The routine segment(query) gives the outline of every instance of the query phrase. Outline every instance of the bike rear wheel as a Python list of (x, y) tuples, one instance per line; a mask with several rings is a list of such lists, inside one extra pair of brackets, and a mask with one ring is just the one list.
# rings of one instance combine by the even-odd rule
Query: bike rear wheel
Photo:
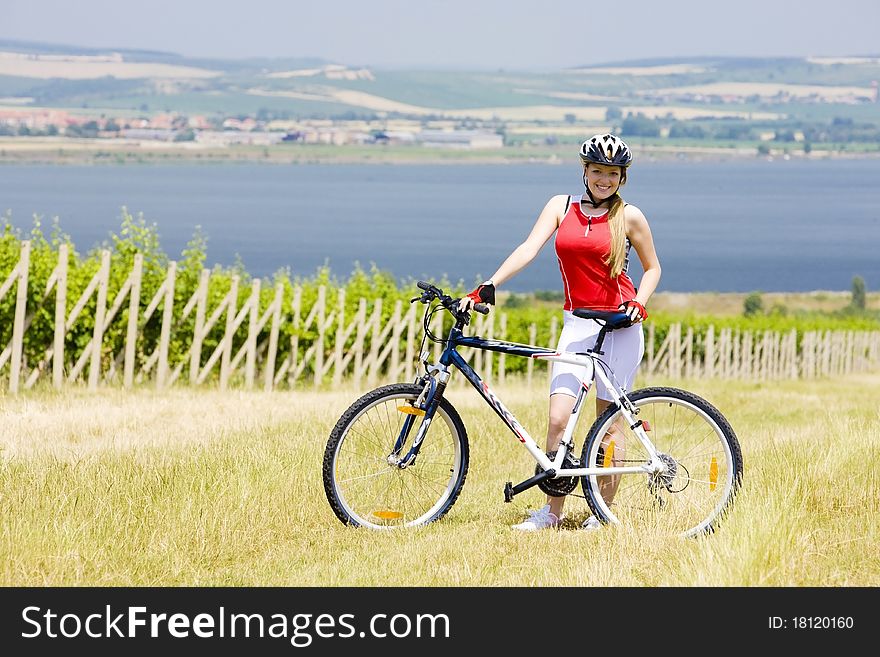
[[(712, 531), (740, 485), (743, 469), (741, 450), (734, 431), (720, 412), (704, 399), (683, 390), (663, 387), (642, 389), (629, 394), (629, 399), (638, 410), (637, 418), (666, 466), (665, 472), (589, 476), (582, 478), (582, 484), (590, 509), (601, 522), (623, 524), (640, 528), (653, 528), (684, 536), (691, 536)], [(612, 405), (596, 420), (587, 437), (582, 456), (585, 467), (635, 466), (651, 462), (648, 452), (623, 417), (618, 406)]]
[[(324, 489), (329, 502), (338, 518), (346, 524), (381, 529), (422, 525), (439, 519), (453, 506), (464, 483), (468, 467), (469, 453), (465, 428), (458, 413), (447, 400), (442, 399), (432, 420), (415, 461), (403, 469), (393, 461), (407, 454), (424, 419), (413, 407), (423, 388), (414, 384), (394, 384), (373, 390), (359, 399), (342, 415), (332, 431), (325, 450), (323, 466)], [(405, 439), (395, 454), (395, 448), (402, 435)]]

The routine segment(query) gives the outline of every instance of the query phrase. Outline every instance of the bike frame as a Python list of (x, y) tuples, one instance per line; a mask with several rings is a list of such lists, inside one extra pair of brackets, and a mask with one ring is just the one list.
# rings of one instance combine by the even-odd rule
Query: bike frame
[[(464, 336), (460, 327), (454, 326), (451, 330), (438, 364), (430, 365), (424, 360), (429, 378), (423, 402), (425, 417), (414, 440), (412, 449), (401, 461), (408, 464), (416, 455), (439, 402), (437, 393), (444, 389), (451, 375), (450, 366), (459, 370), (487, 402), (545, 471), (554, 471), (556, 477), (609, 476), (634, 473), (654, 473), (662, 471), (664, 467), (640, 420), (635, 419), (636, 411), (623, 392), (604, 371), (608, 366), (599, 358), (600, 352), (561, 352), (545, 348), (472, 336)], [(457, 347), (468, 347), (553, 362), (560, 362), (583, 366), (584, 373), (574, 407), (568, 421), (555, 458), (551, 461), (513, 414), (461, 355)], [(573, 447), (571, 439), (590, 386), (597, 376), (609, 390), (623, 417), (650, 456), (651, 461), (642, 465), (600, 468), (562, 468), (565, 456)], [(412, 424), (408, 423), (401, 436), (408, 432)], [(432, 378), (436, 375), (440, 383), (436, 384)]]

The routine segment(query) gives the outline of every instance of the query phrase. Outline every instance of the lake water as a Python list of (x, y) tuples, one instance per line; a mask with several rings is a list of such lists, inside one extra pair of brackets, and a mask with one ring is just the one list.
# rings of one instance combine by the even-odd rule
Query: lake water
[[(55, 215), (82, 253), (119, 228), (121, 206), (158, 224), (163, 248), (176, 259), (198, 224), (208, 237), (208, 263), (231, 264), (238, 253), (250, 273), (261, 277), (287, 266), (295, 274), (309, 275), (327, 261), (335, 275), (347, 277), (355, 261), (389, 270), (399, 278), (464, 279), (467, 283), (491, 275), (503, 259), (525, 238), (550, 195), (583, 192), (578, 165), (523, 164), (499, 165), (216, 165), (0, 166), (0, 212), (11, 209), (14, 225), (27, 229), (35, 212), (47, 222)], [(634, 165), (623, 197), (643, 210), (651, 225), (663, 269), (660, 291), (767, 291), (848, 290), (854, 275), (862, 276), (871, 290), (880, 286), (880, 160), (765, 161), (643, 162)], [(504, 287), (511, 290), (562, 289), (551, 240), (533, 264)], [(635, 282), (641, 271), (633, 256)]]

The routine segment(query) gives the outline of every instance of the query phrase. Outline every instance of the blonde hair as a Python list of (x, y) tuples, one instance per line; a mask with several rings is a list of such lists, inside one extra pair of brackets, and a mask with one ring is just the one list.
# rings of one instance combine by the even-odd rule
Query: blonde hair
[(608, 223), (611, 236), (611, 246), (604, 263), (609, 265), (611, 278), (617, 278), (623, 270), (626, 258), (626, 229), (624, 211), (625, 204), (622, 198), (617, 194), (609, 210)]

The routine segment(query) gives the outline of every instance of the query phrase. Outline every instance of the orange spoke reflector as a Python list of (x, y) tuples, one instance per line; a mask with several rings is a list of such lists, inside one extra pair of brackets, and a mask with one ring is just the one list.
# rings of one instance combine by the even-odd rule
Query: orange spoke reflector
[(406, 414), (418, 416), (425, 416), (425, 411), (421, 409), (416, 408), (412, 406), (398, 406), (397, 409), (400, 412)]
[(612, 466), (614, 453), (614, 448), (615, 444), (613, 440), (612, 440), (605, 451), (603, 462), (603, 467), (607, 468)]
[(402, 518), (403, 514), (400, 512), (386, 510), (384, 511), (374, 511), (373, 514), (376, 517), (385, 520), (392, 520)]
[(651, 431), (651, 427), (649, 422), (647, 420), (643, 420), (642, 423), (643, 429), (647, 432)]
[(713, 456), (710, 463), (709, 475), (710, 485), (710, 491), (714, 491), (716, 489), (718, 477), (718, 465), (716, 457)]

